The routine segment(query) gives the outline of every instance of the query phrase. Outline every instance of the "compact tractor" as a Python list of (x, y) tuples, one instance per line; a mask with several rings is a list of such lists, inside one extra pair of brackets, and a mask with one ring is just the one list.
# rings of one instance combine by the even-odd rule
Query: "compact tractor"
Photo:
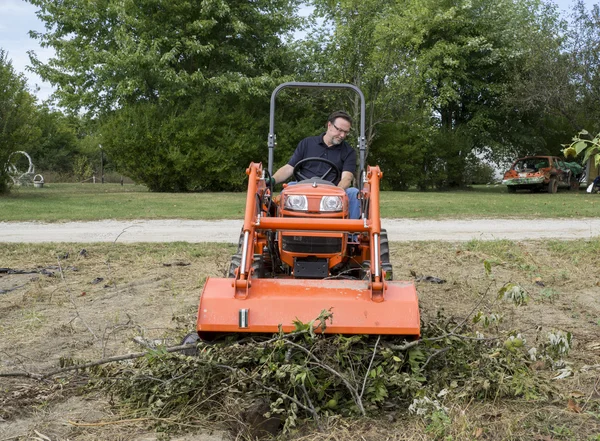
[[(365, 166), (365, 101), (360, 89), (351, 84), (287, 82), (278, 86), (272, 93), (270, 107), (270, 128), (268, 140), (268, 169), (264, 169), (261, 163), (251, 163), (246, 171), (248, 182), (245, 215), (237, 252), (232, 256), (227, 277), (209, 277), (200, 296), (197, 323), (197, 335), (207, 341), (224, 334), (237, 333), (272, 333), (294, 331), (294, 321), (309, 323), (326, 311), (331, 314), (324, 333), (396, 335), (418, 338), (420, 334), (420, 319), (417, 294), (414, 284), (408, 281), (393, 281), (386, 230), (381, 228), (379, 203), (381, 171), (378, 166)], [(348, 213), (348, 198), (345, 191), (332, 183), (341, 172), (334, 164), (323, 158), (308, 158), (298, 163), (294, 169), (295, 185), (286, 185), (277, 197), (270, 183), (276, 139), (274, 130), (276, 96), (284, 88), (352, 89), (360, 96), (359, 170), (361, 213), (360, 219), (350, 219)], [(306, 178), (302, 172), (302, 165), (308, 161), (326, 162), (329, 170), (322, 177)]]

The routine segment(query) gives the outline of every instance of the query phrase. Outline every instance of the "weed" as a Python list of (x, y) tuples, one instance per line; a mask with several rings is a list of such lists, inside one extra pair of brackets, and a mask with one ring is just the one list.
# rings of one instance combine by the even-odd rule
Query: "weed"
[(428, 418), (428, 424), (425, 430), (428, 434), (432, 436), (434, 440), (443, 439), (447, 439), (445, 437), (449, 428), (451, 424), (451, 420), (445, 411), (441, 410), (435, 410)]
[(479, 311), (474, 315), (472, 319), (473, 323), (480, 323), (484, 328), (488, 328), (492, 324), (497, 326), (498, 324), (502, 323), (503, 319), (502, 315), (498, 313), (491, 313), (487, 314), (481, 311)]
[(572, 335), (570, 332), (566, 332), (559, 330), (558, 331), (548, 332), (548, 341), (544, 345), (544, 350), (546, 354), (550, 356), (554, 360), (561, 359), (562, 357), (567, 356), (572, 347)]
[(564, 437), (571, 437), (573, 434), (572, 430), (570, 429), (565, 425), (560, 426), (549, 429), (551, 434), (559, 436)]
[(542, 301), (548, 301), (552, 303), (556, 300), (557, 300), (560, 295), (561, 294), (557, 291), (551, 288), (542, 288), (544, 289), (540, 290), (540, 295), (542, 299)]
[(518, 306), (521, 306), (527, 304), (529, 297), (527, 291), (518, 284), (514, 283), (506, 283), (498, 292), (498, 299), (502, 299), (513, 303)]
[(27, 328), (34, 328), (38, 326), (44, 322), (45, 318), (44, 314), (37, 311), (31, 310), (23, 312), (23, 320)]

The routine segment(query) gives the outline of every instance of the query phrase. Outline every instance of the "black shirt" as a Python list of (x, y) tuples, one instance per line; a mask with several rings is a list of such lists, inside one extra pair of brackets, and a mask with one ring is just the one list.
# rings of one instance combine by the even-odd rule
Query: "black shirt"
[[(308, 137), (300, 141), (294, 153), (288, 162), (289, 165), (295, 166), (300, 160), (313, 157), (328, 159), (338, 166), (341, 172), (347, 171), (354, 174), (356, 170), (356, 152), (348, 143), (344, 141), (339, 145), (328, 147), (323, 140), (325, 133), (317, 136)], [(310, 178), (316, 176), (321, 177), (330, 167), (324, 163), (320, 163), (316, 162), (309, 162), (302, 167), (301, 171), (306, 177)], [(341, 177), (333, 184), (337, 185), (342, 177)]]

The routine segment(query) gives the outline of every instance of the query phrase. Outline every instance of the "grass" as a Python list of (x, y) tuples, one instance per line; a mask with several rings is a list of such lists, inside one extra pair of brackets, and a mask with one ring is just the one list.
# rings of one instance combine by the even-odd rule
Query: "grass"
[[(46, 222), (75, 221), (87, 221), (109, 219), (167, 219), (171, 218), (212, 220), (217, 219), (243, 219), (246, 193), (151, 193), (144, 186), (129, 184), (47, 184), (41, 189), (29, 187), (15, 188), (7, 195), (0, 196), (0, 221), (42, 221)], [(565, 190), (553, 195), (545, 193), (526, 193), (508, 194), (503, 186), (475, 186), (467, 190), (440, 192), (381, 192), (381, 217), (388, 218), (438, 219), (451, 218), (569, 218), (596, 217), (600, 206), (600, 199), (595, 195)]]

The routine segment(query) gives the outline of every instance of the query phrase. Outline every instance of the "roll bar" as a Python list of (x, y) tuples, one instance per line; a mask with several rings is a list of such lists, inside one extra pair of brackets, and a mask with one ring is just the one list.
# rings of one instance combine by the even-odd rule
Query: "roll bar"
[(365, 152), (366, 148), (365, 127), (365, 100), (362, 91), (356, 86), (351, 84), (341, 83), (285, 82), (276, 87), (272, 93), (270, 103), (270, 122), (268, 142), (268, 171), (271, 176), (273, 172), (274, 150), (276, 143), (276, 136), (274, 132), (275, 120), (275, 98), (280, 91), (285, 88), (312, 88), (335, 89), (350, 89), (355, 91), (360, 97), (360, 119), (359, 146), (360, 174), (362, 175), (365, 169)]

